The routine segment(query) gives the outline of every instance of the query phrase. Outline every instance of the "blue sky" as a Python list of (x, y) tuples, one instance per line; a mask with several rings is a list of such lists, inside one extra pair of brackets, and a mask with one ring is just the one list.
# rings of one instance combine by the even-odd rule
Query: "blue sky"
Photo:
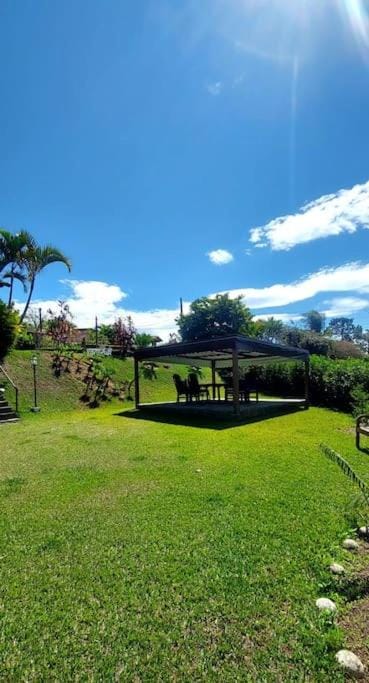
[(104, 322), (131, 311), (138, 327), (159, 332), (164, 338), (172, 327), (180, 295), (186, 303), (197, 297), (222, 291), (240, 292), (257, 315), (298, 316), (313, 307), (332, 315), (347, 314), (369, 327), (369, 133), (369, 17), (364, 0), (146, 0), (135, 2), (3, 0), (0, 6), (1, 98), (0, 223), (9, 230), (29, 229), (41, 243), (53, 242), (70, 256), (74, 264), (71, 277), (60, 266), (51, 266), (38, 281), (35, 296), (45, 309), (57, 298), (69, 299), (77, 324), (92, 324), (96, 312)]

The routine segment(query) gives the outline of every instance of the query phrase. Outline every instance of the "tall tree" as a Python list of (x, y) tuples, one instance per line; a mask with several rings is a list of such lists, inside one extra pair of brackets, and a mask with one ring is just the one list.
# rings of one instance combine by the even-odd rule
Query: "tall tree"
[(176, 321), (183, 341), (195, 341), (233, 334), (238, 334), (255, 335), (256, 326), (253, 321), (251, 312), (244, 304), (241, 296), (231, 300), (228, 294), (219, 294), (212, 298), (207, 297), (203, 297), (196, 300), (190, 305), (190, 310), (188, 314), (180, 316)]
[(325, 324), (325, 315), (320, 313), (319, 311), (313, 309), (304, 314), (305, 325), (307, 329), (311, 331), (319, 334), (323, 332)]
[(31, 236), (27, 231), (21, 231), (18, 233), (14, 234), (4, 229), (0, 229), (0, 287), (9, 287), (8, 304), (9, 308), (13, 302), (13, 295), (14, 281), (17, 280), (21, 282), (25, 290), (26, 277), (24, 273), (24, 254)]
[(116, 321), (112, 326), (113, 330), (113, 344), (118, 345), (120, 353), (122, 357), (126, 357), (128, 353), (130, 353), (134, 350), (134, 346), (136, 331), (132, 319), (129, 315), (126, 320), (119, 318)]
[(330, 323), (326, 331), (331, 335), (339, 338), (343, 341), (352, 341), (354, 337), (355, 331), (355, 326), (352, 318), (341, 317), (337, 317), (331, 319)]
[(65, 265), (70, 272), (71, 268), (71, 263), (68, 257), (55, 247), (51, 245), (41, 247), (32, 237), (28, 242), (24, 255), (24, 260), (25, 268), (29, 289), (27, 300), (19, 322), (23, 322), (29, 308), (31, 301), (37, 276), (49, 265), (56, 263), (61, 263)]
[(58, 309), (56, 313), (50, 309), (48, 311), (49, 318), (46, 324), (47, 333), (53, 340), (57, 346), (61, 346), (67, 342), (70, 338), (73, 326), (72, 318), (73, 319), (69, 306), (66, 302), (59, 300), (58, 303)]

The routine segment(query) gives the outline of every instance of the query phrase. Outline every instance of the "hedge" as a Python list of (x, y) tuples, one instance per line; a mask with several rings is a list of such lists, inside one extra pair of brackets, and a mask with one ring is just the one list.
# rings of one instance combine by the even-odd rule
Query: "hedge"
[[(312, 355), (311, 360), (310, 385), (310, 400), (313, 405), (326, 407), (347, 412), (354, 408), (354, 399), (351, 392), (359, 389), (369, 395), (369, 359), (358, 359), (336, 360), (325, 357)], [(302, 363), (285, 362), (277, 364), (268, 364), (264, 366), (252, 367), (244, 374), (250, 384), (257, 384), (259, 388), (269, 394), (287, 397), (297, 397), (304, 394), (304, 368)]]

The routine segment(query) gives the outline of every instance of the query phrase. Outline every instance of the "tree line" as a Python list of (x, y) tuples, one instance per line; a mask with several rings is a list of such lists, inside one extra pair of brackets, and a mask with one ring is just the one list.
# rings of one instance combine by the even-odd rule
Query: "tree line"
[(228, 294), (220, 294), (214, 297), (202, 297), (192, 302), (188, 314), (182, 315), (177, 319), (180, 338), (184, 341), (194, 341), (235, 334), (257, 337), (265, 341), (284, 344), (308, 350), (310, 353), (335, 358), (362, 357), (369, 349), (369, 332), (360, 326), (355, 324), (353, 318), (341, 317), (332, 318), (327, 325), (325, 316), (316, 310), (311, 310), (302, 315), (300, 325), (285, 323), (274, 317), (263, 320), (255, 318), (248, 307), (244, 303), (242, 297), (230, 298)]

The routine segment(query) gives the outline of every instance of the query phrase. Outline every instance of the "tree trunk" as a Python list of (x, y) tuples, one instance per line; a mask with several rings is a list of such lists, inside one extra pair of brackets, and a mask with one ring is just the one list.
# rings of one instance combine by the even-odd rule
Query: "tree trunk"
[(23, 312), (20, 318), (20, 323), (22, 323), (26, 315), (31, 302), (33, 292), (35, 283), (35, 276), (32, 277), (32, 278), (28, 296)]
[(12, 304), (13, 291), (14, 279), (13, 275), (14, 271), (14, 269), (12, 266), (11, 271), (10, 286), (9, 293), (8, 304), (8, 308), (10, 308)]

